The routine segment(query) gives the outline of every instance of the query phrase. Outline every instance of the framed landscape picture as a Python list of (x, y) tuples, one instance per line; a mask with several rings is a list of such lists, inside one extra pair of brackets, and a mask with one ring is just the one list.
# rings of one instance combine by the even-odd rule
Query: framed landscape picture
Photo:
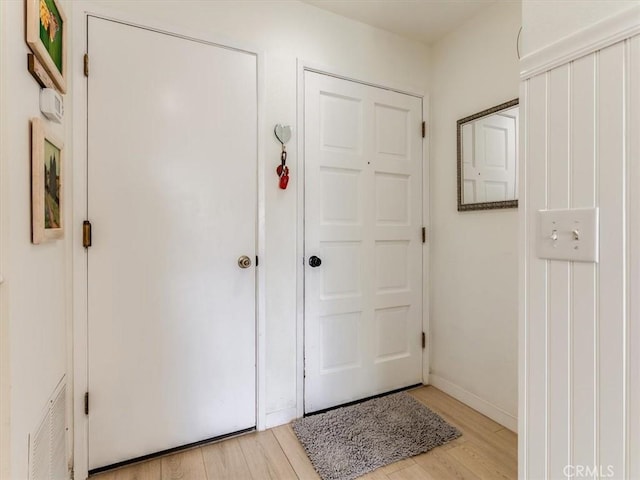
[(32, 185), (32, 243), (38, 244), (44, 241), (61, 238), (63, 234), (63, 188), (64, 184), (63, 167), (63, 144), (49, 132), (41, 118), (31, 118), (31, 163)]
[(56, 87), (63, 95), (66, 91), (66, 67), (67, 33), (66, 16), (57, 0), (26, 0), (27, 23), (26, 28), (26, 41), (37, 59), (50, 76)]

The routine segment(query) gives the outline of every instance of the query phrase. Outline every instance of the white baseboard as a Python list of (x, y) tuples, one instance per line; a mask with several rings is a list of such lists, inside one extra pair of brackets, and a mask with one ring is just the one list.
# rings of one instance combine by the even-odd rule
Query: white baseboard
[(483, 414), (513, 432), (517, 432), (518, 424), (517, 417), (512, 415), (500, 408), (474, 394), (451, 382), (432, 373), (429, 376), (430, 384), (467, 405), (477, 411)]
[(296, 407), (289, 408), (272, 412), (266, 414), (265, 428), (267, 429), (279, 426), (288, 423), (297, 418), (297, 411)]

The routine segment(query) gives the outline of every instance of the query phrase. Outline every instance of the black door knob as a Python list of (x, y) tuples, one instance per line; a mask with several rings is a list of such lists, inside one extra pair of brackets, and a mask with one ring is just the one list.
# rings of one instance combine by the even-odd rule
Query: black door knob
[(316, 256), (311, 256), (309, 259), (309, 265), (314, 268), (320, 266), (322, 262), (320, 258)]

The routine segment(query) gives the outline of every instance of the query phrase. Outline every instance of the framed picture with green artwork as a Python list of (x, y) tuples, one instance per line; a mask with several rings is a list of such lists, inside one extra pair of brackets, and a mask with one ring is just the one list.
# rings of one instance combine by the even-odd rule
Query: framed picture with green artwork
[(66, 93), (66, 66), (67, 34), (66, 16), (57, 0), (25, 0), (27, 17), (26, 30), (26, 39), (27, 43), (40, 63), (51, 77), (57, 89), (62, 93)]
[(32, 185), (32, 243), (37, 244), (50, 240), (61, 238), (63, 234), (64, 209), (63, 196), (64, 179), (63, 172), (63, 145), (48, 129), (43, 121), (39, 118), (31, 118), (31, 163)]

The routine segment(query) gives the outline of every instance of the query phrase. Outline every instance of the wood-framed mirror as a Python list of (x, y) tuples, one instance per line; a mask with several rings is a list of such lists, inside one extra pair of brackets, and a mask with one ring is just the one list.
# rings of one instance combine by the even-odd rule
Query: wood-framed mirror
[(457, 121), (457, 151), (458, 211), (513, 208), (518, 207), (518, 140), (519, 118), (519, 99), (514, 99), (466, 117)]

